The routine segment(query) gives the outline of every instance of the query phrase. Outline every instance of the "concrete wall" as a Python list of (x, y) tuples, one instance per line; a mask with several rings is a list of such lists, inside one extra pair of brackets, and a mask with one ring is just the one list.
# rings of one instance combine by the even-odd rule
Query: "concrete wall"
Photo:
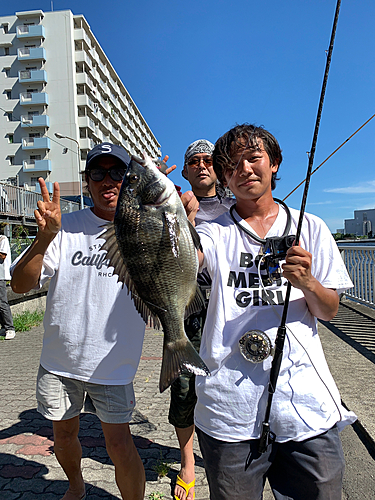
[(36, 310), (45, 310), (46, 300), (46, 296), (48, 291), (49, 285), (49, 281), (39, 290), (32, 290), (24, 294), (18, 294), (12, 291), (10, 287), (7, 288), (8, 300), (13, 316), (22, 313), (26, 311), (33, 312)]

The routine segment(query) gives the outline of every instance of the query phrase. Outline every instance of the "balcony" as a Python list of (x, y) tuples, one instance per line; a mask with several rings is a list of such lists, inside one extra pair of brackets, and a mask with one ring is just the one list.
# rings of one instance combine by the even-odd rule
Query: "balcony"
[(21, 70), (23, 71), (19, 71), (19, 82), (28, 84), (29, 83), (39, 83), (37, 82), (47, 83), (47, 74), (45, 70)]
[(83, 150), (90, 150), (95, 146), (95, 142), (90, 138), (80, 138), (79, 143), (80, 141), (80, 149)]
[(50, 139), (47, 137), (35, 137), (31, 138), (27, 137), (23, 137), (25, 138), (22, 138), (22, 150), (27, 150), (46, 149), (50, 150)]
[(27, 47), (22, 47), (24, 48), (19, 48), (17, 52), (17, 59), (20, 61), (35, 61), (39, 60), (44, 61), (46, 60), (46, 52), (44, 48), (42, 47), (31, 48)]
[(83, 84), (87, 85), (92, 91), (95, 88), (92, 80), (88, 75), (88, 74), (84, 72), (82, 73), (76, 73), (76, 84)]
[(78, 118), (78, 124), (80, 128), (88, 128), (93, 132), (97, 131), (96, 130), (96, 126), (93, 120), (88, 116), (83, 116)]
[(81, 50), (82, 51), (76, 51), (75, 54), (75, 62), (82, 62), (86, 63), (90, 70), (92, 70), (92, 63), (91, 59), (85, 51)]
[(34, 172), (32, 171), (39, 172), (51, 172), (51, 161), (47, 159), (41, 160), (34, 160), (28, 159), (30, 160), (24, 160), (23, 163), (23, 172)]
[(87, 94), (79, 94), (81, 95), (77, 95), (77, 105), (80, 106), (87, 106), (93, 111), (95, 111), (97, 109), (97, 105), (94, 104), (97, 104), (93, 102)]
[(40, 25), (20, 25), (18, 26), (17, 27), (17, 38), (20, 39), (43, 38), (45, 38), (45, 30), (44, 26)]
[(13, 42), (14, 37), (14, 33), (5, 33), (0, 35), (0, 47), (11, 47)]
[(49, 116), (47, 115), (36, 115), (32, 116), (22, 115), (21, 118), (21, 126), (22, 128), (31, 127), (49, 127)]
[(83, 40), (91, 49), (91, 42), (88, 36), (83, 28), (79, 28), (81, 29), (75, 29), (74, 32), (74, 40)]
[(44, 92), (23, 92), (25, 93), (20, 93), (19, 97), (20, 99), (20, 105), (48, 105), (48, 94)]

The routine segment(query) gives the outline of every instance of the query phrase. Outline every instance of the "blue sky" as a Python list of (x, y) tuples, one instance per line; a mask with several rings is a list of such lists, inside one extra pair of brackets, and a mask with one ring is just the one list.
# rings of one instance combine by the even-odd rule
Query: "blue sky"
[[(161, 145), (163, 154), (170, 154), (169, 164), (176, 163), (178, 168), (170, 177), (185, 190), (190, 186), (180, 175), (185, 150), (190, 143), (200, 137), (213, 141), (237, 123), (248, 122), (263, 125), (277, 137), (283, 151), (284, 159), (280, 169), (280, 180), (274, 193), (276, 197), (283, 198), (305, 177), (318, 105), (336, 4), (336, 0), (272, 0), (266, 2), (247, 0), (191, 0), (187, 2), (166, 0), (113, 1), (109, 2), (53, 0), (53, 10), (71, 10), (86, 17), (94, 33)], [(371, 0), (342, 0), (341, 8), (314, 163), (314, 169), (375, 112), (375, 90), (374, 37), (375, 2)], [(353, 218), (353, 210), (375, 208), (375, 118), (312, 176), (306, 210), (323, 218), (333, 232), (343, 227), (344, 219)], [(51, 10), (51, 0), (19, 1), (1, 8), (1, 15), (8, 15), (18, 11), (36, 9)], [(291, 207), (300, 208), (302, 187), (287, 199)]]

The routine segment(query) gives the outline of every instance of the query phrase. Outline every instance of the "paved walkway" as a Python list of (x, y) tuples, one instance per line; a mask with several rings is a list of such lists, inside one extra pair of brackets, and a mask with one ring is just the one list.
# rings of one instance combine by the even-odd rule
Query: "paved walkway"
[[(67, 481), (53, 454), (52, 425), (35, 411), (35, 381), (42, 342), (42, 327), (37, 327), (28, 332), (18, 334), (14, 340), (0, 342), (0, 411), (0, 500), (30, 500), (34, 499), (59, 500), (67, 488)], [(145, 499), (172, 499), (173, 486), (180, 467), (180, 455), (174, 430), (167, 421), (169, 401), (169, 391), (159, 395), (158, 386), (162, 349), (162, 333), (147, 328), (142, 358), (135, 380), (137, 406), (131, 425), (134, 440), (145, 467), (147, 484)], [(319, 330), (330, 366), (341, 392), (344, 403), (358, 414), (362, 426), (370, 440), (375, 438), (374, 398), (373, 387), (363, 382), (363, 377), (375, 379), (375, 364), (338, 337), (323, 325), (319, 325)], [(83, 449), (83, 473), (89, 499), (120, 499), (114, 478), (114, 469), (106, 453), (103, 436), (98, 419), (94, 415), (86, 414), (81, 416), (81, 426), (80, 437)], [(209, 494), (202, 461), (197, 442), (195, 442), (196, 466), (196, 500), (209, 500)], [(159, 480), (157, 471), (164, 468), (166, 463), (170, 467), (166, 476)], [(263, 500), (274, 498), (267, 488)], [(160, 492), (164, 497), (152, 495)]]

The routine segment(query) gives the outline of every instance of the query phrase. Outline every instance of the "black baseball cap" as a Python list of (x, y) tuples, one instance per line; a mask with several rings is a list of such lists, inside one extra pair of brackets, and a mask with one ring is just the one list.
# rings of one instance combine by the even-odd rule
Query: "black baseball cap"
[(90, 169), (90, 167), (94, 165), (96, 160), (101, 156), (110, 156), (114, 157), (118, 159), (127, 167), (130, 162), (130, 158), (128, 154), (124, 148), (118, 145), (106, 142), (94, 146), (95, 147), (88, 152), (86, 161), (86, 165), (85, 169), (86, 171)]

